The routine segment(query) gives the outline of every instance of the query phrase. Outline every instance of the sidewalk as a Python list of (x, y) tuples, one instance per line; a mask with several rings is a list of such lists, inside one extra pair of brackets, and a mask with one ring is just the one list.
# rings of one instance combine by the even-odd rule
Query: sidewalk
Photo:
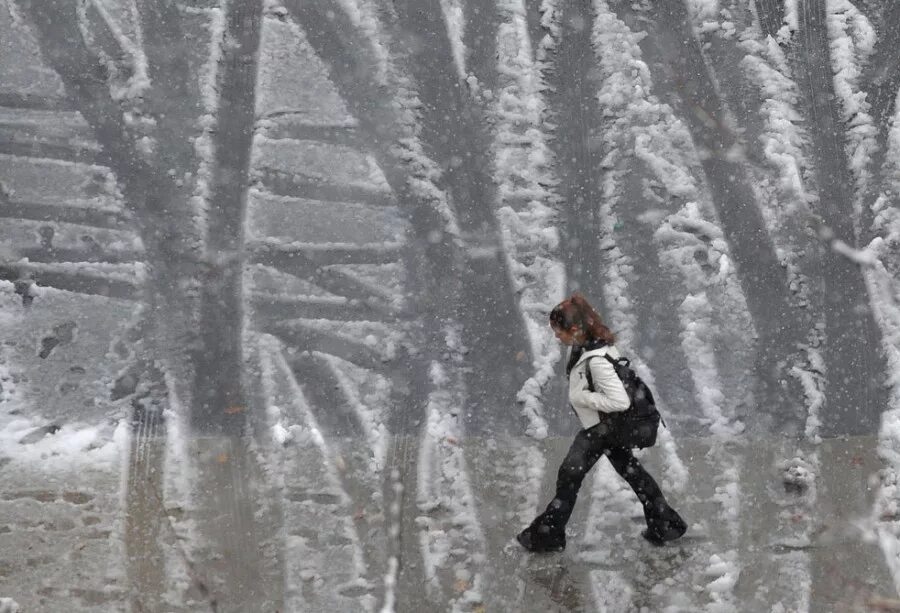
[[(691, 526), (685, 538), (664, 547), (653, 547), (641, 539), (642, 517), (633, 495), (602, 459), (587, 480), (568, 531), (568, 549), (561, 554), (527, 555), (511, 538), (550, 497), (555, 471), (568, 446), (568, 439), (478, 439), (452, 444), (463, 453), (465, 472), (443, 472), (444, 483), (470, 496), (471, 515), (421, 497), (417, 516), (403, 515), (399, 528), (401, 568), (392, 587), (396, 611), (640, 611), (879, 611), (897, 602), (897, 592), (874, 534), (871, 514), (879, 465), (871, 438), (832, 439), (799, 451), (780, 443), (722, 444), (696, 439), (676, 441), (683, 472), (665, 445), (646, 452), (643, 460)], [(147, 568), (172, 575), (129, 582), (126, 571), (143, 565), (126, 563), (123, 479), (112, 470), (58, 470), (53, 474), (7, 461), (0, 470), (0, 597), (14, 598), (24, 612), (127, 611), (129, 596), (149, 611), (160, 601), (154, 594), (140, 594), (142, 586), (166, 584), (168, 600), (197, 591), (177, 564), (172, 537), (159, 536), (165, 567), (148, 563)], [(310, 446), (285, 447), (283, 499), (265, 504), (280, 511), (255, 515), (263, 533), (284, 539), (281, 553), (270, 557), (261, 550), (225, 550), (215, 541), (182, 544), (211, 591), (207, 599), (193, 593), (194, 604), (215, 602), (218, 611), (231, 611), (239, 590), (246, 605), (247, 589), (214, 575), (219, 567), (250, 576), (259, 571), (269, 586), (284, 584), (285, 611), (377, 611), (386, 593), (384, 578), (391, 574), (382, 549), (391, 535), (390, 498), (367, 497), (359, 508), (355, 492), (341, 492), (333, 475), (354, 472), (361, 458), (352, 440), (329, 444), (331, 458), (342, 458), (338, 466), (322, 471), (322, 457)], [(190, 509), (175, 524), (193, 527), (188, 536), (202, 540), (212, 527), (200, 525), (214, 506), (211, 502), (191, 516)], [(529, 455), (547, 468), (535, 474), (525, 463)], [(215, 496), (228, 500), (226, 482)], [(266, 492), (258, 483), (243, 491)], [(426, 470), (418, 474), (434, 488)], [(261, 500), (246, 500), (244, 504), (259, 507)], [(158, 527), (161, 518), (145, 518)], [(802, 467), (819, 469), (804, 475)], [(415, 586), (406, 577), (419, 577)]]

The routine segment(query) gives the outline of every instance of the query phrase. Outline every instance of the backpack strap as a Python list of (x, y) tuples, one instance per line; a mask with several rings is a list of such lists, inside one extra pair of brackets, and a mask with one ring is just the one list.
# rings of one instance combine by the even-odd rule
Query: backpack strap
[[(585, 365), (586, 377), (588, 385), (588, 390), (591, 392), (595, 392), (592, 374), (590, 368), (590, 364), (591, 357), (588, 357), (585, 361)], [(617, 361), (609, 356), (608, 354), (604, 354), (603, 358), (605, 358), (615, 367)]]
[[(585, 369), (589, 392), (595, 392), (592, 376), (589, 363), (591, 359), (590, 357), (585, 360), (586, 368)], [(603, 357), (615, 367), (618, 363), (618, 360), (613, 358), (607, 353)], [(668, 427), (660, 412), (660, 419), (664, 427), (668, 428)], [(625, 360), (630, 365), (630, 361), (626, 358), (619, 358), (619, 360)], [(617, 377), (619, 373), (616, 371)]]
[(613, 359), (607, 352), (603, 357), (608, 361), (615, 367), (619, 360), (624, 360), (630, 364), (630, 361), (626, 358)]

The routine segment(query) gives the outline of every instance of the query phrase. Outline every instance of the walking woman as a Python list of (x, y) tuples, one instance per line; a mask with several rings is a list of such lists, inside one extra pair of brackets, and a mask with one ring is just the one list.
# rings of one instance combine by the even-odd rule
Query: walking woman
[(559, 551), (565, 548), (565, 527), (571, 515), (583, 479), (600, 457), (605, 455), (619, 475), (628, 482), (642, 504), (647, 526), (642, 534), (650, 543), (661, 544), (683, 536), (687, 526), (676, 511), (669, 506), (658, 485), (634, 456), (631, 448), (623, 447), (606, 426), (603, 415), (629, 410), (631, 402), (624, 386), (607, 356), (614, 359), (621, 357), (614, 345), (615, 337), (584, 297), (577, 293), (555, 307), (550, 314), (550, 324), (558, 339), (571, 348), (566, 370), (569, 381), (569, 401), (582, 425), (558, 471), (555, 496), (544, 512), (516, 537), (519, 543), (531, 552)]

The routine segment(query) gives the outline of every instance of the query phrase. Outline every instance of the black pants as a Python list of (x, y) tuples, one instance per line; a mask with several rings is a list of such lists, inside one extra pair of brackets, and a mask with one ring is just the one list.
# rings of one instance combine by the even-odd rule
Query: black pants
[(545, 526), (550, 532), (557, 533), (563, 532), (573, 510), (579, 490), (586, 475), (601, 456), (605, 455), (619, 475), (626, 480), (638, 497), (643, 507), (648, 526), (653, 528), (655, 524), (673, 515), (674, 511), (670, 509), (658, 485), (634, 456), (630, 448), (610, 448), (596, 427), (578, 432), (558, 472), (555, 496), (544, 512), (534, 520), (532, 526)]

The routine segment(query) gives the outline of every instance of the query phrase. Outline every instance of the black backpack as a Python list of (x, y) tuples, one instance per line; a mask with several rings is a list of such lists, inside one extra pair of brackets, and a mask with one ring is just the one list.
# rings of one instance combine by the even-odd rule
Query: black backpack
[[(631, 401), (631, 406), (623, 412), (605, 413), (600, 414), (601, 423), (595, 426), (603, 436), (609, 439), (614, 447), (633, 448), (646, 448), (655, 445), (659, 423), (663, 419), (656, 408), (654, 399), (650, 389), (631, 367), (630, 362), (627, 358), (615, 359), (605, 354), (604, 356), (613, 366)], [(588, 357), (585, 364), (588, 388), (591, 393), (595, 391)]]

